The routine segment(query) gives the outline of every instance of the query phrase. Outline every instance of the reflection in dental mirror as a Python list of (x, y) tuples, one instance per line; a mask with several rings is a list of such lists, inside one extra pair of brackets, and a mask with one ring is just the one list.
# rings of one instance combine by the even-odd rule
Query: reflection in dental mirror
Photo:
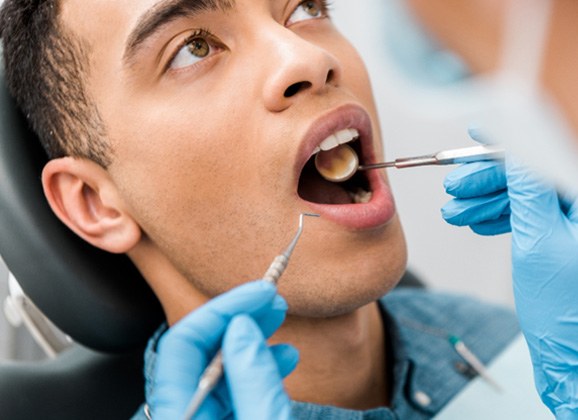
[(357, 153), (348, 145), (343, 144), (328, 151), (320, 151), (315, 158), (315, 164), (316, 168), (322, 177), (331, 182), (343, 182), (351, 178), (359, 168), (359, 159)]

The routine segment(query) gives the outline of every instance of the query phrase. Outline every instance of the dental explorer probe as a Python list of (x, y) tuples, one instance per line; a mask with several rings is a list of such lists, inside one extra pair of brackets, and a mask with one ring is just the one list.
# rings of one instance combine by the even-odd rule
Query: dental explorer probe
[[(184, 420), (190, 420), (197, 412), (206, 398), (219, 382), (223, 374), (223, 357), (220, 349), (204, 371), (200, 379), (196, 390), (184, 414)], [(263, 277), (264, 280), (273, 284), (277, 285), (279, 279), (286, 269), (292, 254), (303, 231), (304, 217), (321, 217), (317, 214), (301, 213), (299, 219), (299, 223), (297, 231), (290, 243), (283, 253), (275, 257)]]
[(413, 157), (399, 158), (393, 161), (363, 165), (359, 165), (359, 157), (353, 148), (346, 144), (342, 144), (336, 148), (325, 152), (319, 152), (315, 159), (315, 166), (322, 177), (331, 182), (343, 182), (349, 180), (359, 169), (361, 171), (393, 167), (398, 168), (406, 168), (433, 165), (446, 165), (466, 163), (491, 160), (503, 160), (505, 156), (505, 150), (500, 147), (492, 145), (483, 145), (442, 151), (432, 154)]

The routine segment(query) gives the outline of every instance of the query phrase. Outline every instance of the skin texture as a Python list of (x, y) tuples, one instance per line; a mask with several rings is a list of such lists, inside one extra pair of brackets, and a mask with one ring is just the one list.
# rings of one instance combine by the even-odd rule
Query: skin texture
[[(61, 22), (89, 46), (90, 69), (86, 82), (103, 120), (113, 154), (112, 163), (106, 169), (86, 159), (61, 158), (49, 162), (43, 173), (44, 190), (54, 211), (73, 231), (94, 245), (108, 251), (128, 254), (157, 294), (171, 324), (219, 293), (261, 276), (272, 259), (286, 246), (296, 229), (298, 214), (312, 210), (297, 194), (298, 171), (294, 170), (306, 133), (318, 119), (347, 105), (358, 105), (370, 115), (376, 159), (383, 159), (377, 114), (366, 70), (358, 54), (326, 18), (292, 19), (301, 2), (294, 0), (240, 0), (229, 10), (208, 10), (196, 16), (176, 18), (148, 39), (128, 61), (124, 58), (128, 38), (138, 21), (159, 0), (63, 0)], [(288, 320), (271, 341), (290, 342), (300, 349), (302, 363), (286, 383), (289, 395), (300, 400), (365, 409), (387, 403), (389, 393), (386, 375), (383, 325), (374, 301), (394, 287), (406, 266), (405, 243), (397, 215), (393, 215), (386, 223), (357, 229), (326, 219), (307, 220), (305, 231), (278, 289), (290, 305)], [(182, 41), (198, 28), (207, 28), (218, 40), (209, 55), (189, 67), (165, 70), (172, 54), (180, 49)], [(287, 88), (301, 82), (298, 92), (286, 96)]]
[[(465, 1), (455, 0), (407, 0), (409, 4), (423, 23), (436, 37), (448, 47), (461, 55), (475, 72), (487, 72), (495, 69), (499, 63), (502, 40), (501, 18), (505, 14), (510, 1), (490, 0), (469, 0)], [(543, 62), (542, 83), (546, 90), (556, 98), (578, 136), (578, 79), (575, 74), (578, 69), (578, 48), (575, 41), (578, 36), (578, 27), (575, 23), (578, 16), (578, 3), (572, 0), (554, 0), (553, 14), (551, 18), (547, 50)]]

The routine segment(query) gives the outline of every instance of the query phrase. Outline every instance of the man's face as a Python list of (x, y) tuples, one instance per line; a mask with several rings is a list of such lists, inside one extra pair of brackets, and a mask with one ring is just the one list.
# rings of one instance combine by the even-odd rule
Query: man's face
[[(316, 148), (332, 134), (354, 128), (360, 135), (357, 145), (363, 163), (383, 160), (376, 112), (366, 71), (357, 53), (326, 17), (324, 1), (276, 0), (230, 0), (230, 7), (213, 7), (212, 1), (190, 0), (64, 0), (62, 21), (91, 46), (88, 88), (104, 120), (114, 155), (108, 172), (123, 197), (129, 212), (142, 228), (149, 260), (135, 262), (141, 266), (165, 260), (208, 298), (241, 283), (261, 277), (272, 259), (284, 249), (296, 230), (300, 212), (320, 213), (321, 219), (306, 219), (304, 233), (279, 287), (294, 314), (319, 316), (343, 313), (377, 298), (395, 285), (405, 266), (405, 243), (384, 173), (370, 172), (349, 187), (323, 181), (307, 163)], [(360, 186), (373, 193), (368, 204), (355, 204), (348, 192)]]

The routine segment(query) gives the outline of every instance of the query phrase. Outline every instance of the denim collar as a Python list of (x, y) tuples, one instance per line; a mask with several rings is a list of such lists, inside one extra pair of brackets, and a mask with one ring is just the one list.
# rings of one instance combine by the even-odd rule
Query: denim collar
[[(352, 410), (301, 402), (293, 402), (293, 415), (299, 419), (349, 420), (358, 419), (370, 420), (409, 419), (429, 419), (448, 403), (471, 379), (472, 372), (456, 352), (447, 338), (451, 335), (459, 336), (483, 363), (487, 363), (501, 351), (517, 334), (519, 330), (515, 317), (511, 311), (497, 306), (483, 304), (474, 299), (415, 289), (400, 289), (390, 293), (379, 301), (388, 343), (392, 352), (393, 368), (393, 382), (391, 406), (364, 411)], [(145, 355), (146, 399), (150, 396), (153, 384), (152, 376), (156, 359), (156, 348), (158, 341), (167, 328), (164, 324), (150, 339)]]

